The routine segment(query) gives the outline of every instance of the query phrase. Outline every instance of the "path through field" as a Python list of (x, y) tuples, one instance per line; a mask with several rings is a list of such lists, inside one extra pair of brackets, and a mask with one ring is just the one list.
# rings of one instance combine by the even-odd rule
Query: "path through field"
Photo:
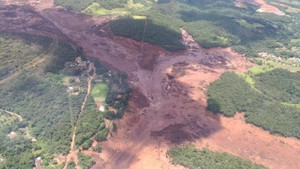
[[(76, 130), (79, 123), (79, 119), (80, 119), (83, 113), (84, 107), (85, 109), (86, 102), (89, 96), (92, 89), (92, 82), (93, 80), (96, 76), (96, 69), (93, 63), (89, 63), (89, 66), (87, 71), (87, 75), (89, 76), (87, 81), (88, 83), (87, 88), (87, 92), (81, 106), (80, 112), (78, 117), (75, 123), (75, 126), (72, 133), (72, 138), (70, 146), (70, 151), (66, 158), (65, 165), (63, 169), (66, 169), (68, 165), (71, 160), (74, 160), (76, 167), (76, 169), (80, 169), (79, 167), (77, 154), (78, 152), (79, 151), (74, 148), (76, 139)], [(90, 75), (89, 72), (93, 71), (93, 75)]]
[(16, 117), (18, 120), (22, 122), (23, 120), (22, 116), (18, 115), (17, 113), (11, 112), (6, 110), (0, 109), (0, 111), (2, 111), (7, 113), (11, 115)]

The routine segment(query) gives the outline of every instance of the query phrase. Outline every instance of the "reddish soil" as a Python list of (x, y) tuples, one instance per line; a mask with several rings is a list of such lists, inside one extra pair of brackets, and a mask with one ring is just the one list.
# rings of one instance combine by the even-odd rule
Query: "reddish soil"
[[(300, 169), (300, 141), (292, 138), (285, 138), (273, 135), (259, 128), (245, 122), (240, 114), (234, 118), (226, 118), (206, 111), (206, 99), (205, 92), (209, 84), (217, 79), (226, 71), (236, 71), (245, 72), (252, 64), (244, 57), (239, 55), (228, 48), (203, 49), (193, 42), (192, 38), (186, 31), (182, 30), (184, 41), (189, 49), (183, 52), (172, 53), (146, 43), (140, 43), (124, 38), (115, 38), (107, 31), (106, 24), (112, 17), (101, 17), (97, 18), (69, 12), (60, 8), (49, 8), (38, 13), (48, 21), (72, 41), (82, 48), (87, 55), (100, 60), (109, 67), (126, 73), (129, 78), (129, 83), (134, 90), (130, 102), (128, 111), (121, 120), (117, 121), (118, 131), (112, 133), (108, 141), (103, 143), (103, 151), (100, 155), (90, 154), (97, 162), (93, 168), (106, 168), (110, 169), (123, 168), (141, 169), (166, 168), (184, 168), (171, 164), (165, 153), (171, 146), (187, 143), (192, 143), (200, 147), (207, 147), (213, 150), (227, 152), (266, 166), (273, 169)], [(144, 61), (144, 57), (150, 57)]]
[(237, 8), (238, 7), (242, 7), (242, 8), (244, 7), (244, 3), (247, 3), (259, 6), (260, 7), (259, 12), (265, 12), (274, 14), (279, 15), (284, 15), (285, 13), (274, 6), (271, 5), (266, 2), (264, 1), (266, 0), (235, 0)]
[(43, 10), (49, 8), (54, 7), (54, 1), (52, 0), (2, 0), (5, 6), (6, 5), (17, 5), (24, 6), (22, 5), (26, 6), (29, 5), (35, 7), (36, 10)]

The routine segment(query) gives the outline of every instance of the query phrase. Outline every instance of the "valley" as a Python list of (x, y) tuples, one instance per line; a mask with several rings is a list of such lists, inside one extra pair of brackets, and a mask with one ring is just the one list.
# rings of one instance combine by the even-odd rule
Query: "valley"
[[(66, 168), (73, 159), (76, 168), (79, 168), (77, 156), (78, 151), (93, 158), (95, 163), (91, 168), (105, 168), (109, 169), (126, 168), (136, 169), (159, 168), (163, 169), (176, 168), (180, 169), (185, 167), (178, 165), (174, 165), (166, 155), (167, 151), (174, 146), (189, 144), (194, 144), (197, 149), (206, 148), (213, 151), (224, 152), (272, 169), (284, 168), (295, 169), (300, 168), (300, 143), (299, 139), (271, 134), (270, 132), (246, 122), (245, 112), (236, 113), (233, 117), (227, 117), (207, 111), (207, 91), (210, 85), (221, 77), (223, 73), (228, 72), (248, 73), (248, 69), (258, 66), (245, 56), (238, 53), (229, 47), (202, 48), (188, 31), (183, 26), (179, 31), (185, 50), (177, 51), (170, 51), (146, 42), (140, 42), (124, 37), (115, 36), (111, 30), (109, 22), (118, 18), (116, 15), (107, 15), (98, 17), (70, 11), (62, 7), (55, 6), (51, 0), (43, 4), (36, 1), (16, 1), (4, 0), (6, 6), (2, 6), (0, 12), (1, 16), (10, 12), (17, 11), (13, 17), (7, 16), (0, 19), (1, 31), (8, 32), (22, 32), (30, 35), (50, 37), (52, 41), (46, 51), (35, 57), (43, 60), (30, 62), (4, 79), (0, 81), (0, 85), (6, 84), (16, 77), (22, 75), (23, 71), (35, 69), (37, 65), (45, 62), (44, 56), (51, 55), (58, 46), (60, 41), (66, 41), (82, 51), (90, 63), (88, 69), (82, 74), (80, 83), (84, 83), (83, 90), (79, 96), (76, 112), (76, 121), (71, 122), (68, 130), (67, 146), (63, 148), (70, 151), (59, 155), (58, 165), (51, 166)], [(127, 108), (122, 118), (106, 118), (96, 116), (100, 123), (113, 123), (118, 127), (117, 131), (113, 131), (108, 125), (104, 125), (110, 130), (106, 141), (101, 142), (102, 152), (98, 153), (88, 149), (80, 149), (85, 143), (76, 145), (77, 131), (80, 122), (81, 116), (91, 112), (96, 108), (94, 104), (89, 108), (89, 96), (97, 76), (96, 72), (101, 68), (96, 65), (96, 61), (100, 61), (108, 69), (126, 74), (131, 92)], [(99, 142), (92, 140), (93, 147)], [(88, 110), (84, 110), (87, 106)]]

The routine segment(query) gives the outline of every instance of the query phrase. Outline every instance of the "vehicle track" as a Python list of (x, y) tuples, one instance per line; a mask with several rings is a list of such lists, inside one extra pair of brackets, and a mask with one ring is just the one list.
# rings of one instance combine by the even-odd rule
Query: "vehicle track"
[(16, 113), (9, 111), (1, 109), (0, 110), (1, 111), (3, 111), (11, 115), (16, 117), (18, 120), (22, 122), (23, 120), (22, 116), (21, 116)]
[[(78, 158), (77, 156), (78, 150), (75, 150), (74, 148), (76, 139), (76, 135), (77, 127), (79, 124), (79, 120), (83, 114), (83, 111), (85, 107), (86, 103), (87, 100), (89, 96), (92, 89), (92, 82), (93, 80), (96, 76), (96, 69), (93, 63), (89, 63), (89, 66), (87, 72), (88, 77), (87, 84), (87, 92), (81, 106), (79, 115), (75, 123), (75, 126), (72, 132), (72, 140), (70, 146), (70, 151), (66, 158), (65, 164), (63, 168), (64, 169), (66, 169), (70, 161), (73, 159), (75, 163), (76, 169), (80, 169), (78, 162)], [(93, 75), (90, 75), (89, 72), (90, 72), (93, 71)]]

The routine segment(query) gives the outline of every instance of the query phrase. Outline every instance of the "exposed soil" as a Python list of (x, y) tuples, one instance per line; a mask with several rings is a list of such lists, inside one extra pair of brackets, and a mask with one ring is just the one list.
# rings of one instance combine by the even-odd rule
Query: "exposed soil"
[(244, 3), (247, 3), (259, 6), (261, 8), (257, 11), (261, 12), (265, 12), (274, 14), (279, 15), (284, 15), (285, 13), (277, 8), (278, 7), (273, 6), (269, 4), (264, 0), (235, 0), (237, 8), (238, 7), (244, 8), (242, 7), (244, 7)]
[(43, 10), (49, 8), (54, 7), (54, 1), (52, 0), (3, 0), (1, 1), (5, 4), (3, 5), (14, 5), (25, 6), (29, 5), (33, 7), (35, 7), (36, 10)]
[(106, 168), (110, 169), (127, 168), (137, 169), (170, 168), (184, 168), (171, 164), (165, 153), (171, 146), (187, 143), (193, 143), (199, 147), (207, 147), (214, 150), (227, 152), (266, 166), (275, 169), (300, 169), (300, 141), (292, 138), (285, 138), (273, 135), (244, 121), (242, 115), (231, 118), (223, 117), (206, 111), (206, 99), (205, 92), (209, 84), (217, 79), (226, 71), (234, 71), (245, 72), (252, 64), (244, 57), (239, 55), (228, 48), (203, 49), (195, 43), (190, 35), (182, 29), (185, 44), (190, 49), (182, 52), (168, 52), (155, 46), (145, 43), (139, 43), (129, 39), (112, 37), (105, 25), (113, 17), (92, 17), (67, 11), (60, 8), (50, 8), (39, 12), (40, 15), (74, 43), (81, 47), (88, 56), (101, 61), (110, 68), (124, 72), (129, 76), (129, 83), (134, 91), (131, 98), (128, 111), (121, 120), (117, 121), (118, 131), (112, 134), (108, 141), (103, 143), (103, 151), (100, 155), (90, 154), (98, 162), (91, 168)]

